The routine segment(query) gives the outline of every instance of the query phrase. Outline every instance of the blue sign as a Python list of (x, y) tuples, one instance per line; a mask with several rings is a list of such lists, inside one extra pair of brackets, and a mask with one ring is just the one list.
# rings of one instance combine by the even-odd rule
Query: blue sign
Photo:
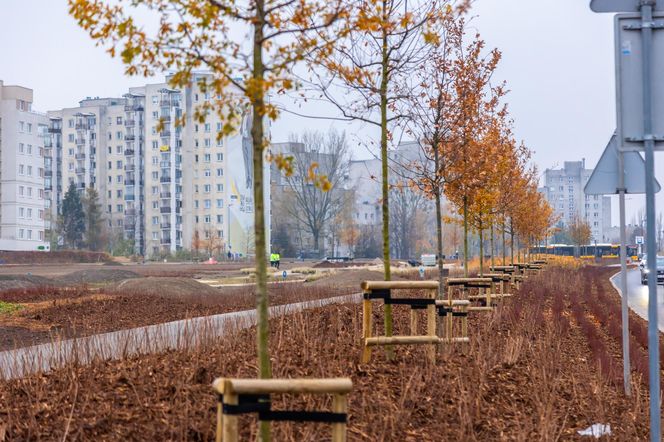
[(285, 269), (282, 273), (282, 276), (285, 280), (287, 276), (287, 272)]

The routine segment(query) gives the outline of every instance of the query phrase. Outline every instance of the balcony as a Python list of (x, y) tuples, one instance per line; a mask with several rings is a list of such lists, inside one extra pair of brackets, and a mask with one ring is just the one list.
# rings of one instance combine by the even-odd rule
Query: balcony
[(144, 109), (143, 104), (139, 104), (141, 103), (137, 104), (133, 104), (127, 105), (125, 107), (125, 112), (142, 112)]
[(45, 137), (44, 142), (44, 148), (51, 148), (53, 147), (53, 143), (50, 137)]
[(170, 138), (171, 132), (170, 130), (164, 130), (160, 132), (160, 137), (165, 138)]
[(170, 114), (164, 114), (160, 116), (160, 120), (164, 122), (169, 122), (171, 121), (171, 117)]
[(135, 120), (133, 119), (126, 119), (125, 122), (125, 126), (128, 127), (134, 127), (135, 125)]
[(129, 209), (125, 209), (125, 215), (128, 216), (135, 216), (136, 214), (136, 209), (134, 208), (127, 208)]
[(130, 133), (126, 134), (125, 135), (125, 141), (134, 141), (135, 139), (135, 135), (133, 134), (128, 134)]
[(53, 188), (52, 184), (45, 184), (44, 190), (47, 191), (52, 191), (53, 189)]
[(131, 172), (135, 171), (135, 165), (133, 164), (127, 164), (124, 166), (124, 170), (127, 171)]
[(124, 154), (126, 156), (133, 156), (135, 153), (134, 149), (125, 149)]
[(163, 214), (168, 214), (172, 213), (172, 211), (171, 207), (161, 207), (160, 209), (160, 213)]
[(76, 138), (75, 141), (76, 145), (84, 145), (86, 141), (85, 138)]
[(44, 177), (52, 177), (53, 175), (53, 171), (51, 170), (45, 170), (44, 173)]
[(89, 125), (87, 123), (79, 122), (75, 124), (75, 129), (78, 130), (87, 130), (89, 129)]
[(80, 190), (85, 189), (86, 187), (84, 182), (79, 182), (81, 183), (77, 183), (76, 188)]
[(160, 182), (163, 183), (171, 183), (172, 181), (172, 180), (171, 176), (161, 176), (160, 178)]
[(169, 238), (161, 238), (161, 245), (170, 245), (171, 243), (171, 239)]
[(161, 225), (161, 229), (164, 230), (169, 230), (171, 227), (172, 226), (171, 223), (167, 222), (162, 222)]
[(169, 161), (161, 161), (160, 163), (160, 167), (163, 168), (168, 168), (168, 170), (171, 166), (171, 162)]
[(124, 184), (127, 186), (134, 186), (135, 184), (135, 180), (133, 179), (125, 179)]
[(170, 199), (172, 195), (171, 192), (161, 192), (160, 194), (160, 198), (163, 199)]
[(170, 107), (172, 104), (173, 103), (172, 100), (168, 99), (162, 99), (159, 101), (159, 105), (162, 107)]
[(79, 153), (75, 154), (75, 159), (78, 160), (84, 160), (86, 158), (86, 154), (82, 153)]
[(60, 127), (49, 127), (47, 130), (48, 133), (55, 134), (59, 134), (62, 132), (62, 128)]
[(131, 194), (127, 193), (124, 196), (124, 200), (127, 201), (135, 201), (135, 194)]
[(87, 170), (83, 167), (78, 167), (80, 168), (76, 168), (75, 171), (76, 174), (84, 174), (86, 171)]

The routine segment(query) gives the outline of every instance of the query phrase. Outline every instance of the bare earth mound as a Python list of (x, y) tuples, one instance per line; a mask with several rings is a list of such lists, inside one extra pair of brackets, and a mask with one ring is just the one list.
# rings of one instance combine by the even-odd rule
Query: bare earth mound
[(189, 278), (169, 277), (146, 277), (148, 278), (128, 279), (120, 282), (113, 287), (114, 291), (120, 291), (124, 293), (129, 293), (144, 294), (168, 298), (183, 299), (187, 299), (211, 296), (220, 296), (219, 290)]
[(67, 285), (90, 284), (121, 281), (131, 278), (136, 278), (140, 277), (137, 273), (127, 270), (100, 268), (96, 268), (92, 269), (89, 269), (77, 271), (58, 278), (58, 280)]
[(24, 289), (47, 286), (60, 286), (61, 284), (57, 281), (44, 277), (33, 275), (0, 275), (0, 291), (12, 289)]

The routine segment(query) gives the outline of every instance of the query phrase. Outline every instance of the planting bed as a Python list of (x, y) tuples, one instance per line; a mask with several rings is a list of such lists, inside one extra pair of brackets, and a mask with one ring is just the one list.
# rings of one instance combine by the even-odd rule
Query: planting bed
[[(606, 319), (611, 318), (613, 305), (619, 305), (616, 293), (605, 283), (609, 271), (600, 269), (580, 270), (553, 268), (527, 281), (515, 298), (493, 313), (479, 313), (470, 317), (471, 344), (463, 352), (461, 346), (440, 350), (435, 364), (427, 364), (423, 347), (398, 347), (394, 362), (388, 362), (379, 348), (370, 364), (358, 365), (362, 322), (360, 305), (329, 306), (274, 319), (270, 325), (270, 343), (274, 377), (318, 377), (351, 376), (354, 385), (349, 404), (349, 440), (424, 441), (459, 440), (581, 440), (576, 431), (597, 423), (610, 424), (614, 440), (642, 440), (647, 438), (647, 391), (636, 369), (633, 398), (624, 398), (617, 368), (619, 351), (613, 331), (602, 323), (604, 317), (594, 306), (600, 300), (606, 307)], [(49, 439), (110, 440), (214, 440), (216, 401), (209, 385), (216, 376), (256, 377), (255, 329), (248, 329), (192, 349), (82, 366), (74, 364), (45, 375), (0, 383), (0, 427), (6, 430), (7, 440)], [(274, 441), (317, 441), (329, 438), (329, 428), (322, 424), (274, 423)], [(298, 408), (329, 409), (330, 399), (275, 397), (274, 409)], [(255, 439), (256, 424), (252, 417), (241, 417), (242, 441)], [(410, 323), (406, 308), (395, 307), (395, 329), (405, 331)], [(383, 319), (376, 314), (375, 323), (380, 324)]]
[[(108, 290), (96, 291), (82, 287), (75, 289), (53, 288), (46, 287), (21, 290), (11, 290), (0, 293), (0, 300), (21, 307), (5, 313), (0, 311), (0, 351), (50, 341), (57, 338), (70, 338), (190, 318), (250, 309), (256, 305), (252, 287), (227, 288), (223, 290), (215, 289), (190, 279), (164, 278), (131, 279)], [(349, 294), (351, 290), (337, 287), (323, 286), (310, 287), (299, 284), (274, 284), (269, 288), (273, 305), (277, 305)]]

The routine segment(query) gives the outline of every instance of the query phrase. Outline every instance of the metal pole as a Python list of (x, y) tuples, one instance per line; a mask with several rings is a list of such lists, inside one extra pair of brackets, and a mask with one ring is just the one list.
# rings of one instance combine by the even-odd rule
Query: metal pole
[(624, 180), (624, 156), (622, 151), (618, 151), (618, 160), (619, 168), (618, 172), (619, 180), (619, 198), (620, 220), (620, 234), (621, 288), (622, 337), (623, 365), (624, 391), (627, 396), (631, 396), (630, 362), (629, 343), (629, 326), (628, 303), (628, 295), (626, 251), (625, 191), (626, 192)]
[(657, 292), (657, 264), (655, 238), (655, 206), (654, 183), (654, 139), (652, 131), (652, 82), (651, 67), (652, 45), (652, 12), (654, 1), (650, 0), (640, 0), (642, 44), (644, 141), (646, 170), (646, 234), (647, 240), (646, 245), (648, 272), (648, 335), (650, 402), (650, 414), (651, 426), (650, 431), (651, 441), (659, 442), (661, 438), (660, 387), (658, 329)]

